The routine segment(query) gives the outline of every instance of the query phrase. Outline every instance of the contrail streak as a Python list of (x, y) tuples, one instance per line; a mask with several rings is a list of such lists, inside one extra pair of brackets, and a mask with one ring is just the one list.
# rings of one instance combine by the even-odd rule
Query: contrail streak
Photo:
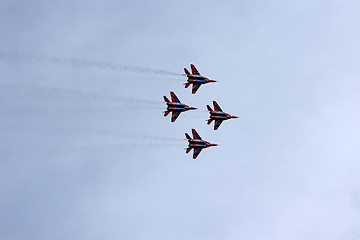
[[(70, 126), (58, 124), (59, 125), (45, 125), (27, 124), (25, 125), (11, 124), (0, 126), (0, 130), (2, 128), (12, 131), (10, 132), (19, 132), (28, 136), (35, 135), (47, 135), (56, 136), (57, 134), (62, 135), (68, 135), (85, 136), (89, 139), (99, 139), (102, 137), (116, 139), (121, 144), (135, 144), (158, 144), (165, 143), (170, 145), (184, 142), (184, 139), (182, 137), (176, 138), (158, 135), (142, 133), (120, 131), (116, 129), (111, 129), (95, 128), (90, 126), (86, 127), (77, 125), (78, 126)], [(173, 142), (171, 144), (168, 142)]]
[(90, 99), (94, 100), (117, 104), (127, 104), (132, 106), (135, 105), (146, 105), (145, 107), (149, 108), (149, 105), (162, 107), (162, 103), (160, 101), (156, 101), (140, 99), (118, 96), (92, 92), (62, 88), (58, 88), (43, 86), (26, 85), (16, 84), (0, 84), (0, 94), (15, 95), (13, 94), (24, 95), (34, 95), (42, 97), (51, 98), (56, 98), (72, 100), (86, 99)]
[(95, 68), (104, 70), (119, 71), (126, 71), (138, 73), (147, 73), (161, 75), (165, 75), (182, 76), (185, 74), (176, 73), (168, 71), (137, 66), (130, 66), (109, 62), (98, 61), (82, 59), (51, 56), (35, 55), (29, 55), (13, 53), (0, 52), (0, 59), (6, 59), (16, 61), (23, 61), (36, 63), (41, 64), (45, 63), (47, 64), (51, 64), (59, 66), (63, 66), (68, 67), (68, 66), (82, 68)]
[(63, 158), (66, 156), (82, 155), (86, 155), (94, 153), (99, 154), (105, 154), (110, 157), (105, 159), (109, 161), (116, 160), (124, 153), (131, 151), (140, 151), (146, 149), (151, 149), (174, 148), (181, 149), (181, 144), (151, 143), (141, 143), (123, 144), (115, 143), (103, 145), (94, 144), (90, 143), (77, 143), (73, 145), (58, 143), (60, 144), (48, 144), (44, 146), (39, 144), (30, 146), (32, 148), (26, 148), (20, 152), (17, 148), (12, 148), (1, 149), (1, 155), (3, 161), (19, 160), (19, 158), (23, 158), (27, 160), (30, 158), (36, 158), (48, 161), (49, 159), (53, 159), (57, 157)]

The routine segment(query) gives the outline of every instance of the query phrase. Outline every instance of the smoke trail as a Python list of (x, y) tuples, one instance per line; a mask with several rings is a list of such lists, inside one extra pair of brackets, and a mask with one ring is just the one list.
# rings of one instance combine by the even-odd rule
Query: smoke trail
[(111, 103), (117, 104), (119, 106), (124, 106), (124, 104), (131, 105), (147, 105), (144, 107), (148, 108), (150, 107), (149, 105), (162, 107), (162, 103), (160, 101), (156, 101), (140, 99), (110, 95), (98, 93), (81, 91), (82, 90), (77, 90), (61, 88), (57, 88), (42, 86), (25, 85), (17, 84), (0, 84), (0, 94), (4, 94), (12, 95), (16, 94), (21, 95), (34, 95), (42, 97), (51, 98), (57, 98), (70, 100), (89, 99)]
[(155, 140), (167, 142), (171, 141), (172, 142), (179, 142), (181, 141), (182, 143), (183, 139), (181, 138), (175, 138), (165, 137), (152, 135), (144, 134), (143, 136), (142, 134), (142, 139)]
[(33, 55), (29, 55), (13, 53), (0, 52), (0, 59), (6, 59), (14, 61), (22, 61), (35, 63), (40, 64), (50, 64), (67, 67), (69, 66), (77, 68), (95, 68), (104, 70), (119, 71), (126, 71), (138, 73), (148, 73), (152, 74), (163, 75), (182, 76), (185, 74), (176, 73), (168, 71), (137, 66), (131, 66), (123, 65), (115, 63), (99, 61), (90, 60), (73, 58), (59, 57), (53, 56)]
[(184, 145), (180, 144), (158, 143), (114, 143), (112, 144), (95, 145), (93, 144), (77, 144), (77, 147), (85, 148), (87, 147), (89, 152), (90, 151), (93, 150), (97, 150), (97, 151), (106, 149), (110, 148), (121, 149), (126, 149), (133, 148), (137, 149), (148, 148), (156, 148), (171, 147), (180, 148)]
[[(93, 138), (90, 137), (94, 137), (93, 139), (98, 139), (98, 137), (103, 137), (117, 139), (117, 141), (124, 140), (126, 144), (131, 144), (134, 142), (144, 144), (166, 144), (170, 145), (182, 142), (185, 140), (181, 137), (177, 138), (166, 137), (158, 135), (132, 132), (127, 132), (111, 129), (97, 128), (91, 127), (87, 127), (76, 125), (77, 126), (55, 125), (45, 125), (27, 124), (26, 126), (22, 125), (12, 124), (8, 124), (5, 126), (0, 126), (7, 130), (11, 130), (11, 132), (19, 132), (23, 134), (31, 135), (32, 132), (37, 135), (41, 134), (54, 136), (57, 132), (61, 134), (69, 135), (86, 136), (88, 140)], [(175, 142), (170, 144), (169, 142)]]
[(129, 144), (115, 144), (117, 143), (103, 145), (93, 144), (87, 144), (85, 143), (79, 144), (78, 143), (73, 145), (65, 144), (49, 144), (45, 146), (40, 144), (36, 145), (32, 145), (31, 148), (26, 148), (21, 151), (20, 152), (17, 148), (9, 147), (5, 149), (1, 149), (1, 153), (2, 161), (10, 161), (14, 160), (18, 161), (21, 157), (27, 160), (33, 158), (42, 159), (48, 161), (57, 157), (63, 158), (66, 156), (71, 156), (73, 157), (78, 155), (81, 156), (92, 154), (105, 154), (106, 156), (110, 156), (110, 158), (102, 159), (103, 160), (112, 161), (110, 160), (118, 159), (124, 153), (131, 151), (139, 151), (144, 150), (155, 149), (155, 151), (159, 151), (159, 149), (170, 148), (176, 148), (176, 151), (182, 151), (181, 146), (183, 145), (175, 144), (158, 143), (152, 144), (135, 143)]

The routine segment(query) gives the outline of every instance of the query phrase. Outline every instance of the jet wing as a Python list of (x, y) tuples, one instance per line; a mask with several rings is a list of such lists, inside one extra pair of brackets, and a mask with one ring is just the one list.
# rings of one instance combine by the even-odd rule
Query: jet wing
[(193, 85), (192, 90), (192, 94), (195, 94), (201, 85), (200, 83), (196, 83), (194, 84)]
[(200, 153), (202, 149), (203, 148), (196, 148), (195, 146), (193, 154), (193, 159), (196, 159), (197, 157)]
[(202, 140), (200, 136), (196, 131), (195, 129), (192, 129), (193, 138), (195, 139)]
[(196, 75), (200, 75), (200, 73), (199, 72), (193, 64), (191, 64), (191, 66), (192, 74)]
[(214, 109), (217, 111), (223, 112), (219, 105), (218, 105), (216, 101), (213, 101)]
[(180, 103), (180, 101), (177, 97), (174, 92), (170, 92), (171, 96), (173, 102), (176, 102)]
[(215, 120), (214, 126), (214, 130), (217, 130), (223, 121), (224, 120)]
[(179, 116), (181, 112), (179, 111), (173, 111), (172, 114), (171, 122), (175, 122), (178, 117)]

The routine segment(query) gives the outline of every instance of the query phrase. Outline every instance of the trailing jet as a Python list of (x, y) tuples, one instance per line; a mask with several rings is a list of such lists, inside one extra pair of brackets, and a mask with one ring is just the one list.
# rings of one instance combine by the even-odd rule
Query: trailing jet
[(213, 144), (209, 142), (202, 140), (198, 133), (197, 133), (195, 129), (192, 129), (193, 138), (190, 137), (189, 134), (185, 133), (186, 138), (188, 139), (188, 143), (189, 143), (187, 150), (186, 148), (186, 153), (188, 153), (192, 150), (190, 149), (194, 149), (193, 154), (193, 159), (196, 159), (202, 149), (213, 146), (217, 146), (217, 144)]
[(165, 96), (163, 96), (164, 99), (167, 104), (167, 109), (164, 113), (165, 118), (171, 111), (172, 113), (172, 115), (171, 122), (175, 122), (175, 121), (180, 114), (182, 112), (190, 110), (194, 110), (198, 108), (193, 107), (189, 107), (189, 106), (182, 103), (180, 101), (177, 97), (174, 92), (170, 92), (171, 97), (172, 101), (168, 101), (170, 100)]
[(214, 130), (217, 130), (223, 121), (226, 120), (233, 118), (238, 118), (237, 116), (233, 116), (227, 113), (223, 112), (219, 105), (218, 105), (216, 101), (213, 101), (214, 109), (213, 111), (209, 105), (207, 105), (207, 108), (210, 114), (210, 118), (207, 122), (208, 126), (213, 120), (215, 121), (214, 126)]
[(199, 72), (193, 64), (191, 64), (191, 68), (192, 72), (191, 74), (185, 67), (184, 70), (188, 78), (187, 83), (184, 84), (186, 89), (187, 87), (188, 89), (189, 85), (193, 84), (192, 89), (192, 95), (193, 93), (194, 95), (201, 85), (201, 84), (205, 84), (211, 82), (217, 82), (217, 81), (209, 79), (203, 76), (201, 76)]

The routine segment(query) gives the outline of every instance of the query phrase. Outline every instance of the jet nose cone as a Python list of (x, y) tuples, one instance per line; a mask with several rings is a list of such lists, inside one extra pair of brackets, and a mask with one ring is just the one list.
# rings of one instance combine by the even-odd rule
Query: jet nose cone
[(211, 146), (218, 146), (218, 144), (211, 144)]
[(231, 116), (231, 118), (240, 118), (237, 116)]

